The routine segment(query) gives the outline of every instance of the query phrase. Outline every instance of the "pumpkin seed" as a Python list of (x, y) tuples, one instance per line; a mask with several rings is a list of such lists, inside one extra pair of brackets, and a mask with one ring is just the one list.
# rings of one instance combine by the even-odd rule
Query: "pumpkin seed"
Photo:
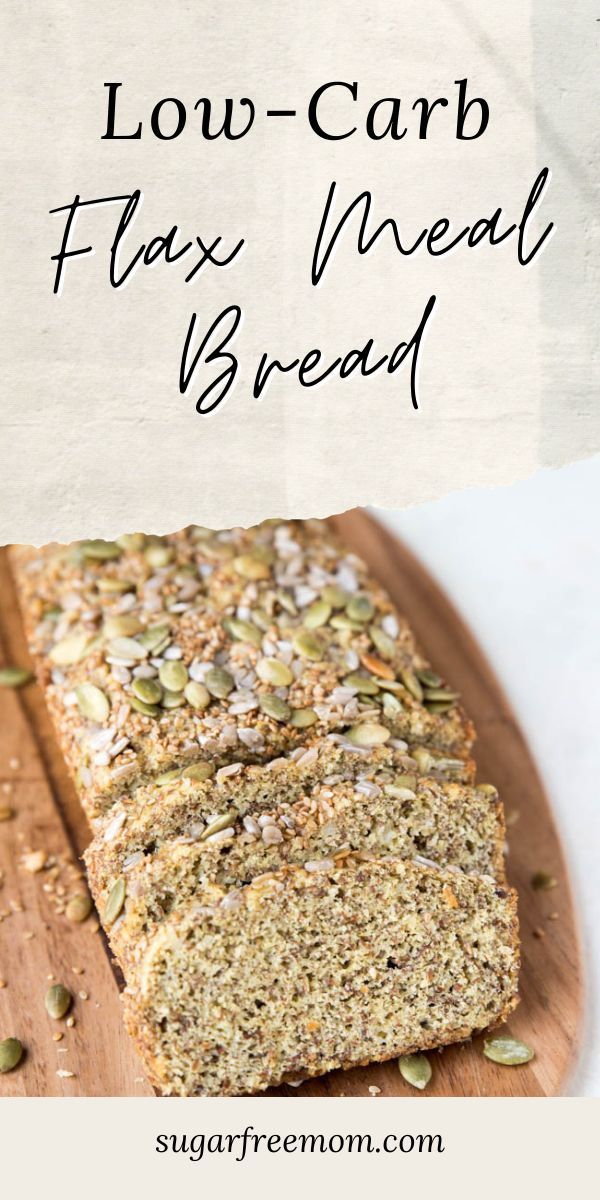
[(128, 580), (106, 576), (98, 579), (96, 585), (99, 591), (106, 594), (124, 594), (130, 591), (135, 591), (135, 582)]
[(140, 640), (125, 636), (113, 638), (109, 643), (108, 648), (110, 655), (121, 659), (139, 661), (144, 660), (148, 655), (148, 649), (144, 646)]
[(483, 1053), (487, 1058), (496, 1063), (509, 1066), (520, 1065), (531, 1061), (534, 1057), (534, 1051), (523, 1042), (507, 1035), (501, 1035), (484, 1041)]
[(72, 633), (59, 640), (50, 650), (49, 657), (52, 662), (57, 665), (71, 665), (80, 661), (89, 649), (91, 638), (87, 633)]
[(402, 710), (402, 706), (397, 697), (386, 691), (382, 697), (384, 715), (389, 718), (393, 718)]
[(319, 661), (323, 658), (324, 652), (324, 646), (322, 641), (316, 633), (304, 630), (300, 630), (293, 635), (293, 645), (296, 650), (301, 656), (313, 661)]
[(441, 686), (443, 681), (436, 673), (429, 669), (420, 669), (416, 671), (417, 676), (422, 684), (427, 687), (436, 688)]
[(276, 598), (280, 605), (289, 615), (296, 616), (298, 611), (293, 599), (289, 594), (282, 590), (276, 591)]
[(132, 614), (123, 614), (114, 616), (107, 616), (104, 621), (103, 632), (107, 639), (111, 639), (123, 636), (130, 636), (139, 633), (143, 627), (138, 617)]
[(287, 721), (291, 714), (291, 709), (287, 702), (271, 692), (259, 696), (259, 705), (261, 709), (265, 714), (278, 721)]
[(363, 623), (352, 619), (345, 613), (336, 613), (330, 620), (329, 625), (336, 630), (348, 630), (356, 632), (363, 632), (364, 628)]
[(270, 572), (267, 563), (257, 556), (249, 554), (244, 554), (233, 559), (233, 567), (236, 573), (249, 580), (261, 580), (269, 578)]
[(262, 641), (261, 631), (253, 624), (247, 621), (236, 618), (227, 618), (223, 623), (224, 626), (234, 639), (244, 642), (248, 642), (258, 648), (260, 648)]
[(162, 787), (181, 778), (183, 774), (183, 770), (180, 768), (176, 768), (163, 773), (154, 780), (157, 787)]
[(418, 746), (411, 749), (411, 756), (416, 762), (421, 775), (434, 771), (453, 773), (464, 770), (465, 763), (462, 759), (445, 757), (433, 753), (425, 747)]
[(155, 569), (159, 569), (167, 566), (173, 557), (173, 548), (163, 543), (159, 539), (147, 545), (144, 552), (146, 560), (151, 567)]
[(19, 1063), (23, 1055), (23, 1046), (19, 1040), (11, 1037), (0, 1041), (0, 1073), (6, 1073), (14, 1069)]
[(154, 654), (156, 650), (170, 636), (170, 626), (164, 623), (148, 627), (136, 640), (139, 645), (145, 648), (150, 655)]
[(215, 766), (207, 762), (198, 762), (190, 765), (182, 772), (182, 777), (191, 779), (197, 782), (203, 782), (212, 777), (215, 773)]
[(318, 714), (311, 708), (292, 709), (290, 720), (290, 724), (295, 728), (308, 728), (318, 721)]
[(363, 746), (382, 744), (389, 740), (391, 735), (389, 730), (380, 724), (373, 722), (363, 722), (365, 723), (353, 725), (344, 736), (351, 742), (356, 745)]
[(303, 624), (306, 629), (315, 629), (323, 625), (327, 624), (332, 612), (331, 606), (322, 600), (319, 600), (310, 605), (304, 612), (303, 617)]
[(356, 594), (350, 598), (346, 606), (346, 614), (351, 620), (363, 623), (371, 620), (374, 615), (375, 610), (372, 602), (368, 596), (364, 594)]
[(458, 698), (458, 694), (447, 689), (441, 688), (424, 688), (424, 699), (427, 703), (431, 701), (452, 702)]
[(272, 619), (264, 609), (260, 608), (254, 608), (252, 611), (252, 619), (255, 625), (264, 633), (268, 632), (272, 624)]
[(173, 692), (166, 690), (163, 693), (161, 703), (161, 707), (166, 710), (172, 710), (181, 707), (185, 705), (185, 699), (182, 692)]
[(184, 688), (184, 695), (186, 700), (194, 709), (201, 710), (207, 707), (210, 703), (210, 694), (207, 688), (202, 684), (195, 681), (189, 681)]
[(214, 834), (232, 826), (236, 823), (238, 814), (234, 811), (230, 811), (214, 819), (205, 829), (201, 834), (198, 840), (202, 842)]
[(149, 704), (141, 700), (133, 694), (130, 699), (130, 704), (133, 709), (141, 714), (151, 717), (156, 717), (160, 711), (157, 705)]
[(161, 663), (159, 670), (159, 679), (164, 688), (171, 692), (182, 692), (188, 681), (188, 671), (184, 663), (179, 660), (168, 660)]
[(422, 1054), (402, 1055), (398, 1061), (398, 1066), (401, 1074), (404, 1080), (413, 1087), (423, 1090), (431, 1080), (432, 1074), (431, 1064), (426, 1056)]
[(162, 688), (159, 682), (153, 678), (135, 678), (132, 684), (132, 691), (135, 696), (147, 705), (155, 705), (159, 703), (162, 697)]
[(104, 908), (103, 917), (103, 925), (109, 927), (114, 924), (121, 912), (125, 901), (126, 893), (126, 882), (124, 878), (120, 877), (113, 886), (110, 892)]
[(114, 541), (106, 541), (99, 539), (95, 539), (80, 543), (80, 549), (84, 557), (96, 561), (107, 561), (113, 559), (119, 558), (121, 554), (121, 547)]
[(328, 585), (321, 591), (321, 599), (333, 609), (343, 609), (348, 601), (348, 594), (341, 588), (335, 585)]
[(267, 657), (260, 660), (256, 667), (256, 672), (261, 681), (268, 683), (276, 687), (288, 687), (293, 681), (294, 677), (292, 672), (286, 664), (275, 658), (271, 657)]
[(224, 669), (219, 667), (214, 667), (207, 672), (205, 678), (205, 685), (211, 695), (217, 698), (222, 699), (226, 698), (234, 688), (234, 680), (230, 673)]
[(72, 1003), (72, 995), (68, 989), (62, 984), (55, 984), (48, 989), (45, 996), (45, 1005), (48, 1015), (55, 1020), (60, 1020), (67, 1014)]
[(454, 702), (426, 702), (427, 711), (433, 715), (441, 715), (449, 712), (452, 707)]
[(75, 688), (75, 694), (79, 710), (86, 719), (98, 724), (103, 724), (108, 718), (110, 711), (110, 705), (108, 699), (102, 690), (93, 684), (85, 682)]
[(0, 686), (17, 689), (30, 682), (33, 678), (33, 674), (29, 669), (14, 667), (0, 668)]
[(423, 691), (419, 682), (415, 674), (412, 670), (406, 668), (399, 671), (399, 677), (406, 690), (419, 702), (423, 702)]
[[(417, 775), (410, 773), (403, 773), (394, 776), (394, 783), (384, 785), (384, 792), (388, 795), (401, 799), (414, 798), (415, 790), (417, 786)], [(406, 795), (407, 791), (412, 793), (411, 798)]]
[(125, 550), (139, 553), (144, 547), (146, 540), (146, 534), (139, 532), (121, 535), (115, 539), (118, 546)]
[(557, 881), (555, 877), (543, 871), (538, 871), (531, 877), (531, 885), (534, 890), (539, 891), (545, 891), (553, 889), (557, 886)]
[(369, 676), (354, 672), (343, 678), (343, 686), (349, 687), (357, 690), (366, 696), (376, 695), (380, 690), (378, 681)]
[(392, 660), (396, 652), (396, 644), (392, 638), (382, 629), (378, 626), (372, 625), (369, 629), (369, 634), (374, 645), (383, 659)]
[(86, 920), (92, 910), (92, 905), (90, 897), (84, 893), (79, 893), (72, 896), (68, 901), (65, 910), (65, 914), (68, 920), (76, 923), (80, 923)]

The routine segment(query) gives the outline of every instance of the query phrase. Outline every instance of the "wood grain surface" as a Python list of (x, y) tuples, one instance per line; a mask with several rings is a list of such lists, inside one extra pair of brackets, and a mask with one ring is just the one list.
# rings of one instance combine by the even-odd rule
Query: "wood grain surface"
[[(478, 780), (494, 782), (503, 796), (509, 819), (509, 879), (519, 889), (522, 938), (521, 1004), (509, 1022), (509, 1031), (535, 1047), (536, 1058), (518, 1069), (496, 1066), (482, 1055), (482, 1038), (431, 1055), (433, 1078), (425, 1093), (416, 1093), (402, 1080), (395, 1062), (331, 1074), (297, 1088), (281, 1087), (277, 1094), (293, 1097), (369, 1095), (369, 1088), (379, 1088), (379, 1095), (508, 1096), (554, 1095), (563, 1092), (575, 1057), (582, 1016), (583, 993), (581, 946), (563, 854), (540, 778), (509, 705), (479, 647), (440, 589), (408, 550), (365, 513), (358, 509), (333, 520), (346, 542), (363, 557), (409, 619), (430, 660), (459, 691), (477, 727)], [(0, 804), (14, 808), (14, 818), (0, 822), (0, 980), (0, 1038), (17, 1035), (26, 1047), (26, 1056), (20, 1068), (0, 1077), (0, 1095), (151, 1095), (134, 1047), (122, 1027), (119, 1002), (120, 980), (101, 931), (95, 931), (95, 913), (82, 925), (71, 924), (60, 910), (64, 897), (82, 889), (79, 858), (89, 839), (88, 827), (55, 742), (41, 692), (35, 684), (16, 691), (0, 688)], [(6, 557), (0, 551), (0, 662), (26, 666), (29, 661)], [(72, 1028), (48, 1018), (43, 1001), (50, 977), (69, 986), (75, 997)], [(49, 857), (51, 865), (34, 874), (23, 867), (24, 855), (41, 848)], [(533, 891), (531, 876), (541, 870), (555, 878), (558, 886), (548, 891)], [(60, 1042), (52, 1039), (57, 1030), (65, 1034)]]

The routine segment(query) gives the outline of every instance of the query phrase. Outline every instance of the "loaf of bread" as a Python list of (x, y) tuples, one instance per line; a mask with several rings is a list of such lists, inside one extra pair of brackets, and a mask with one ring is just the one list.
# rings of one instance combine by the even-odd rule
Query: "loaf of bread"
[(85, 857), (91, 889), (126, 980), (126, 1018), (156, 1087), (168, 1094), (241, 1094), (264, 1089), (292, 1075), (311, 1074), (455, 1041), (502, 1019), (517, 1000), (518, 949), (515, 898), (504, 881), (502, 807), (493, 786), (474, 784), (473, 727), (452, 691), (421, 654), (409, 627), (358, 558), (339, 545), (322, 522), (268, 522), (254, 529), (213, 532), (195, 527), (161, 538), (139, 535), (34, 550), (16, 546), (11, 555), (30, 648), (60, 742), (94, 835)]
[(474, 730), (451, 692), (417, 649), (411, 630), (359, 560), (339, 546), (320, 522), (266, 523), (254, 529), (214, 533), (195, 527), (168, 538), (130, 537), (47, 549), (42, 553), (16, 549), (13, 559), (31, 650), (62, 748), (90, 816), (102, 811), (123, 791), (191, 763), (266, 762), (313, 737), (338, 730), (358, 746), (378, 745), (395, 738), (429, 745), (454, 755), (468, 753)]
[(350, 854), (342, 863), (287, 868), (254, 880), (248, 887), (232, 892), (210, 885), (166, 920), (142, 950), (125, 997), (126, 1023), (141, 1052), (151, 1081), (167, 1095), (236, 1095), (255, 1092), (285, 1081), (410, 1053), (460, 1040), (504, 1019), (514, 1006), (518, 965), (515, 893), (490, 881), (394, 859), (366, 861)]

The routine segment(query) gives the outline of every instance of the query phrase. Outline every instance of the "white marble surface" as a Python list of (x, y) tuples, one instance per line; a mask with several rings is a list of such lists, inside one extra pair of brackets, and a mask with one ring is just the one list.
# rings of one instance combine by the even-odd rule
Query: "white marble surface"
[(567, 851), (583, 934), (587, 967), (587, 1008), (582, 1053), (568, 1089), (571, 1095), (600, 1096), (600, 566), (600, 457), (558, 471), (542, 472), (530, 480), (501, 489), (465, 491), (435, 503), (400, 512), (375, 513), (401, 535), (441, 582), (475, 633), (513, 703), (543, 777)]

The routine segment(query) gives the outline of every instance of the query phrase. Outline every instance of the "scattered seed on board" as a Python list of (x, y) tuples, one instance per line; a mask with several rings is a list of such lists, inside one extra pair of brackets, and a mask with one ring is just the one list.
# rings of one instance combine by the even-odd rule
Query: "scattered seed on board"
[(80, 923), (86, 920), (90, 913), (92, 908), (91, 900), (89, 896), (83, 893), (79, 893), (72, 896), (67, 903), (65, 910), (65, 914), (68, 920), (76, 923)]
[(398, 1061), (398, 1066), (403, 1079), (412, 1086), (420, 1090), (424, 1089), (430, 1081), (432, 1076), (432, 1070), (431, 1065), (427, 1057), (422, 1054), (402, 1055)]
[(24, 686), (33, 680), (33, 673), (28, 669), (16, 667), (5, 667), (0, 669), (0, 687), (17, 689)]
[(545, 891), (553, 889), (557, 886), (557, 880), (551, 875), (543, 871), (539, 871), (534, 874), (531, 879), (531, 885), (534, 890), (539, 891)]
[(0, 1073), (6, 1073), (17, 1067), (23, 1056), (23, 1047), (20, 1041), (12, 1037), (0, 1041)]
[(55, 1020), (60, 1020), (65, 1016), (71, 1006), (72, 1000), (72, 996), (69, 990), (63, 984), (54, 984), (47, 990), (45, 998), (45, 1005), (48, 1015)]
[(524, 1064), (534, 1059), (534, 1050), (521, 1041), (506, 1035), (501, 1035), (484, 1041), (483, 1053), (487, 1058), (496, 1063), (503, 1065), (512, 1066)]

